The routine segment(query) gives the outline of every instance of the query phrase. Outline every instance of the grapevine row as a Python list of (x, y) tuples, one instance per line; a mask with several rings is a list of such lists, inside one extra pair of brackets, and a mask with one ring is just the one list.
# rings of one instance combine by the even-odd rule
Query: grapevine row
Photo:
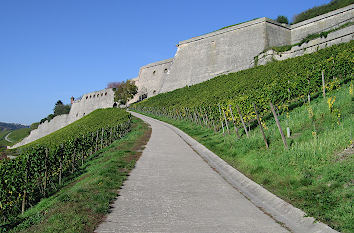
[[(29, 207), (34, 205), (42, 198), (58, 190), (62, 185), (64, 180), (75, 176), (88, 158), (97, 151), (111, 144), (112, 142), (121, 138), (131, 130), (131, 115), (121, 110), (106, 110), (106, 113), (114, 113), (118, 115), (119, 121), (96, 130), (87, 130), (63, 141), (41, 144), (37, 142), (23, 148), (20, 155), (15, 159), (2, 161), (0, 164), (0, 210), (1, 222), (5, 223), (10, 219), (15, 217)], [(96, 117), (95, 121), (102, 120)]]

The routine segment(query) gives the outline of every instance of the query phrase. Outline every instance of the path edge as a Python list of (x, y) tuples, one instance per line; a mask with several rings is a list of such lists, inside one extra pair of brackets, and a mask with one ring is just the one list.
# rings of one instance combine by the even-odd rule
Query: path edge
[(231, 166), (214, 153), (181, 130), (174, 126), (158, 120), (135, 112), (130, 112), (138, 117), (140, 116), (147, 117), (159, 122), (172, 130), (184, 140), (192, 149), (196, 151), (198, 155), (208, 163), (210, 167), (214, 168), (222, 177), (260, 209), (282, 224), (293, 232), (297, 233), (297, 232), (301, 233), (305, 232), (312, 233), (327, 233), (338, 232), (323, 223), (316, 220), (312, 217), (306, 217), (306, 213), (283, 200), (272, 193), (260, 185), (256, 183)]

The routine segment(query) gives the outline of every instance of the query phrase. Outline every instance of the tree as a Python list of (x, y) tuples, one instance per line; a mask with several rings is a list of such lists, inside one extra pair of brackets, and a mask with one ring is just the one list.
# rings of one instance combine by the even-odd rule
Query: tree
[(290, 24), (289, 23), (289, 21), (287, 17), (285, 16), (280, 15), (280, 16), (277, 17), (276, 21), (280, 23)]
[[(117, 102), (118, 102), (123, 105), (126, 105), (129, 100), (132, 99), (135, 94), (137, 94), (137, 90), (138, 90), (137, 86), (136, 86), (134, 81), (128, 80), (126, 82), (114, 83), (110, 83), (111, 87), (115, 88), (115, 96), (114, 101)], [(116, 85), (111, 85), (111, 84), (115, 84)]]
[(64, 114), (68, 114), (70, 111), (71, 106), (69, 105), (64, 105), (62, 101), (60, 100), (58, 100), (55, 105), (54, 110), (54, 116), (56, 116)]

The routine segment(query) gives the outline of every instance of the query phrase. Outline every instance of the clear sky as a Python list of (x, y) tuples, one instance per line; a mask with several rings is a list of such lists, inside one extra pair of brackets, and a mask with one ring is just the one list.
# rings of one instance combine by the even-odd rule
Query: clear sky
[(140, 67), (146, 64), (173, 57), (176, 51), (176, 44), (180, 41), (216, 30), (222, 27), (261, 17), (275, 18), (279, 15), (285, 15), (291, 20), (294, 15), (314, 6), (328, 3), (330, 0), (254, 0), (250, 1), (202, 0), (152, 0), (148, 1), (144, 0), (0, 0), (0, 121), (27, 124), (38, 121), (52, 112), (55, 102), (59, 99), (68, 104), (71, 96), (78, 97), (85, 93), (105, 88), (108, 82), (120, 81), (137, 77)]

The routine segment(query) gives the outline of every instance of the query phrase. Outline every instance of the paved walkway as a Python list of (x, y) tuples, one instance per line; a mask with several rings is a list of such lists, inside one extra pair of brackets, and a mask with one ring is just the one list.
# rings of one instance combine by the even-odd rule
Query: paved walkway
[(98, 232), (218, 232), (236, 232), (245, 233), (250, 232), (254, 233), (261, 232), (268, 233), (289, 232), (251, 203), (218, 174), (171, 129), (155, 120), (138, 114), (132, 113), (150, 124), (152, 128), (152, 135), (136, 166), (120, 191), (120, 195), (114, 203), (112, 211), (96, 230)]
[(8, 133), (4, 139), (9, 142), (12, 143), (12, 142), (8, 137), (12, 132), (9, 133), (9, 135)]

